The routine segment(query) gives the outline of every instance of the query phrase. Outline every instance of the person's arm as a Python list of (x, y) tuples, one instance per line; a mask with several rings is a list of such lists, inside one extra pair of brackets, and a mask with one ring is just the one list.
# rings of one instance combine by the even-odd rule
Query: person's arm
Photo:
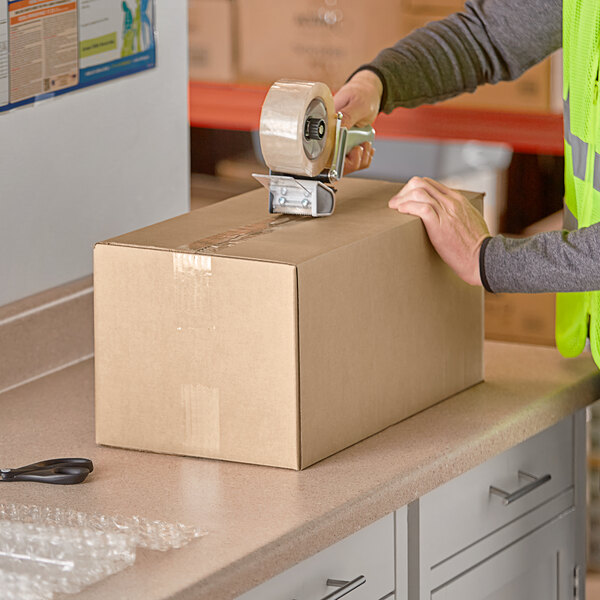
[[(335, 109), (344, 113), (343, 126), (350, 127), (356, 124), (372, 123), (380, 111), (388, 113), (398, 106), (411, 107), (440, 101), (466, 91), (474, 91), (478, 85), (516, 78), (525, 70), (541, 60), (561, 45), (562, 31), (562, 0), (471, 0), (466, 3), (464, 11), (430, 24), (413, 32), (392, 47), (382, 50), (372, 62), (357, 69), (334, 97)], [(346, 158), (345, 173), (368, 167), (373, 155), (369, 144), (353, 148)]]
[(430, 23), (408, 35), (390, 48), (385, 49), (369, 64), (359, 68), (357, 72), (367, 69), (378, 75), (383, 85), (380, 109), (388, 113), (398, 106), (411, 107), (440, 101), (466, 91), (473, 92), (479, 85), (514, 79), (562, 45), (562, 0), (469, 0), (462, 12), (454, 14), (440, 21)]
[(600, 223), (588, 227), (569, 232), (565, 230), (541, 233), (524, 239), (507, 238), (499, 235), (484, 241), (480, 255), (480, 270), (482, 282), (489, 292), (524, 292), (528, 293), (549, 292), (564, 292), (600, 290)]
[[(416, 31), (390, 49), (383, 50), (372, 63), (359, 69), (339, 93), (338, 104), (356, 119), (364, 106), (371, 105), (374, 99), (380, 99), (380, 109), (390, 113), (397, 106), (413, 107), (423, 103), (439, 101), (465, 91), (472, 91), (482, 83), (513, 79), (561, 45), (562, 8), (560, 0), (472, 0), (466, 4), (465, 11)], [(483, 221), (462, 195), (432, 180), (414, 177), (390, 202), (390, 207), (421, 218), (436, 250), (461, 278), (472, 285), (484, 284), (492, 292), (544, 292), (600, 290), (600, 224), (573, 232), (561, 231), (544, 233), (525, 239), (512, 239), (501, 236), (491, 237)], [(372, 82), (375, 75), (381, 82), (384, 89), (377, 89)], [(370, 72), (368, 77), (363, 74), (364, 69)]]
[(491, 237), (481, 216), (461, 193), (431, 179), (414, 177), (389, 201), (389, 206), (400, 212), (420, 217), (426, 228), (430, 240), (440, 256), (462, 280), (472, 285), (482, 285), (490, 292), (517, 292), (526, 293), (591, 291), (600, 290), (600, 223), (574, 231), (555, 231), (541, 233), (528, 238), (509, 238), (499, 235)]

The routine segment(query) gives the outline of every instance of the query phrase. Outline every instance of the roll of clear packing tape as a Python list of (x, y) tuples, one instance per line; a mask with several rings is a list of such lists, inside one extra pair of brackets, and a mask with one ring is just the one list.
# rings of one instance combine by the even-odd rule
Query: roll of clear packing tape
[(267, 166), (273, 171), (281, 173), (301, 175), (313, 177), (330, 165), (335, 138), (335, 113), (332, 94), (327, 85), (317, 82), (281, 80), (272, 85), (263, 104), (260, 121), (260, 141), (262, 153)]

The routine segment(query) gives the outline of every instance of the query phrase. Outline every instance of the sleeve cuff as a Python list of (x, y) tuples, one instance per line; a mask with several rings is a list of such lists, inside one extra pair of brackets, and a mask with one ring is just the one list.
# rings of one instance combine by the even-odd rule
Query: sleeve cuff
[(487, 246), (492, 239), (492, 237), (488, 237), (483, 240), (480, 249), (479, 258), (479, 262), (480, 276), (482, 284), (487, 292), (494, 293), (490, 286), (486, 275), (485, 264), (485, 253)]
[(385, 78), (381, 70), (374, 66), (369, 64), (366, 64), (359, 67), (347, 78), (346, 82), (348, 82), (354, 75), (360, 71), (364, 70), (368, 70), (376, 74), (380, 80), (382, 84), (382, 94), (379, 108), (379, 112), (381, 112), (386, 103), (387, 99), (387, 88)]

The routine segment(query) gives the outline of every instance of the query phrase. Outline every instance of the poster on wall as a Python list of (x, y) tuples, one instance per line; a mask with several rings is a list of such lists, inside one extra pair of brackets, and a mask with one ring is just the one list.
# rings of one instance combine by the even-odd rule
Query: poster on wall
[(155, 41), (155, 9), (153, 0), (0, 0), (0, 112), (155, 67), (156, 62)]

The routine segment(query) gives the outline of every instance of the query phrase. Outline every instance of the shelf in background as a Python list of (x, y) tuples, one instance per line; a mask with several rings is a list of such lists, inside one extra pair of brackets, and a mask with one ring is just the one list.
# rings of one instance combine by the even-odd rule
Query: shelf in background
[[(482, 109), (450, 108), (437, 106), (424, 106), (414, 109), (397, 109), (390, 115), (380, 115), (374, 125), (378, 136), (390, 138), (454, 140), (476, 140), (486, 142), (507, 143), (516, 152), (557, 155), (563, 155), (563, 132), (562, 115), (550, 113), (524, 113), (496, 111)], [(189, 124), (194, 127), (248, 131), (258, 129), (261, 107), (268, 88), (259, 86), (197, 82), (192, 80), (189, 85)]]

